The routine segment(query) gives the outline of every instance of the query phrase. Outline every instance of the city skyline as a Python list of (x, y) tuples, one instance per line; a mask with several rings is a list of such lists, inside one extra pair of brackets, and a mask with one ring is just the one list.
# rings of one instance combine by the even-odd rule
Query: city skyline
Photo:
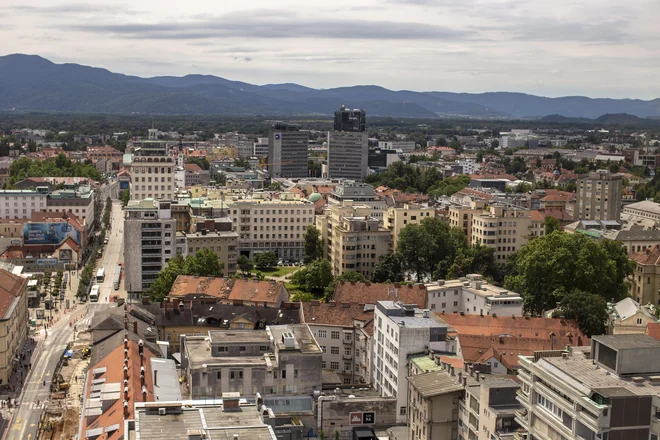
[(343, 0), (327, 4), (289, 0), (279, 3), (276, 9), (261, 0), (247, 0), (238, 4), (218, 6), (204, 0), (184, 3), (143, 1), (137, 6), (118, 3), (100, 5), (51, 0), (29, 1), (0, 7), (11, 19), (0, 31), (0, 53), (35, 53), (59, 63), (68, 62), (98, 66), (116, 72), (144, 76), (207, 74), (258, 84), (292, 82), (319, 89), (370, 83), (393, 89), (469, 92), (508, 91), (550, 96), (582, 95), (592, 97), (653, 99), (660, 96), (660, 88), (653, 79), (658, 71), (657, 31), (652, 26), (660, 14), (660, 5), (636, 0), (625, 5), (592, 0), (577, 2), (562, 1), (549, 5), (539, 1), (498, 0), (494, 1), (472, 0), (458, 4), (444, 0), (389, 0), (385, 2), (366, 1), (359, 5)]

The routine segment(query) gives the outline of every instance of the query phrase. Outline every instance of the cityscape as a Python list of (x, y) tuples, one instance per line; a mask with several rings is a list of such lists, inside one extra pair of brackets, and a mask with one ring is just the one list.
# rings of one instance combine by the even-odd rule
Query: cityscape
[(363, 4), (290, 1), (277, 6), (249, 0), (241, 4), (138, 2), (132, 5), (12, 1), (0, 7), (11, 18), (0, 34), (0, 440), (642, 440), (660, 439), (660, 173), (660, 90), (655, 82), (658, 7), (590, 2), (556, 2), (401, 0)]

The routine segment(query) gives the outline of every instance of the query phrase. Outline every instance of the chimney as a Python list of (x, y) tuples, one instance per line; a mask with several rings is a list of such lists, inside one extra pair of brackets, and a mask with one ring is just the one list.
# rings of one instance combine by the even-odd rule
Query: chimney
[(475, 377), (476, 381), (479, 381), (480, 377), (480, 373), (478, 371), (476, 372), (475, 373)]
[(458, 375), (458, 379), (459, 383), (462, 382), (462, 378), (463, 376), (461, 371), (459, 371)]
[(124, 348), (127, 349), (128, 345), (128, 340), (125, 336), (124, 341)]
[(467, 386), (467, 377), (463, 377), (463, 386)]
[(158, 370), (154, 370), (154, 376), (153, 383), (154, 381), (154, 386), (157, 386), (157, 382)]

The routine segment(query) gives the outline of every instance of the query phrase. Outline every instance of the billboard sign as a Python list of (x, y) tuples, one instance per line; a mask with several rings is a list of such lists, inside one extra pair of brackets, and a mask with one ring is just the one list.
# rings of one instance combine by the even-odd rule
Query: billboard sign
[(349, 424), (352, 425), (375, 424), (375, 412), (350, 412), (349, 417)]
[[(68, 261), (72, 260), (72, 250), (70, 249), (60, 249), (59, 254), (59, 260), (62, 261)], [(65, 276), (67, 275), (66, 273)]]
[(351, 412), (349, 418), (349, 423), (352, 425), (361, 425), (362, 423), (362, 413), (360, 412)]
[(24, 244), (59, 244), (68, 237), (71, 237), (76, 243), (80, 244), (81, 242), (80, 232), (67, 222), (57, 222), (55, 223), (28, 223), (24, 224)]
[(55, 258), (38, 258), (40, 259), (36, 259), (36, 264), (39, 266), (55, 266), (58, 264), (58, 260)]

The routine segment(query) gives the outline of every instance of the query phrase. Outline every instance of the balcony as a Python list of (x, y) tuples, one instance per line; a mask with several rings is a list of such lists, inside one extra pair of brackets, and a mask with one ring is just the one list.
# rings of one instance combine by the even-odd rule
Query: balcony
[(345, 354), (342, 356), (343, 360), (352, 360), (353, 358), (353, 356), (349, 354), (350, 355)]
[(343, 339), (343, 344), (346, 345), (352, 345), (353, 343), (353, 341), (351, 340)]

